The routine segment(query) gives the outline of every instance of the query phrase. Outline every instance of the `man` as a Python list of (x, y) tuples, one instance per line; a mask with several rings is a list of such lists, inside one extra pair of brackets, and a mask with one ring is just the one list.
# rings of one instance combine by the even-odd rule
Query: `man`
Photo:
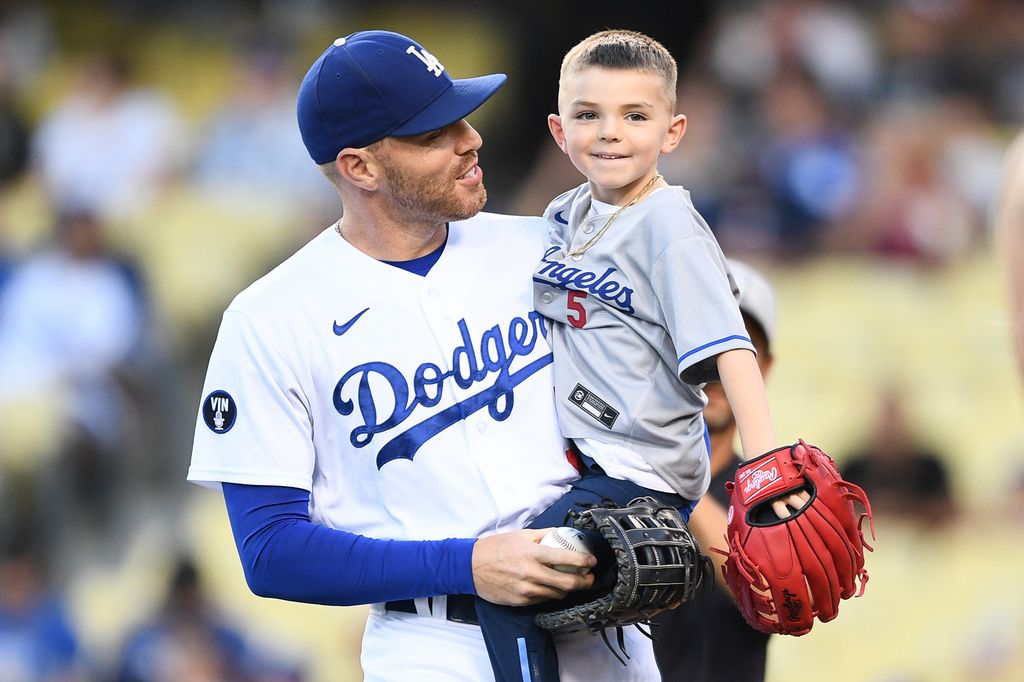
[(1008, 150), (1000, 194), (996, 206), (994, 227), (1005, 283), (1013, 353), (1020, 378), (1024, 381), (1024, 132), (1019, 132)]
[[(491, 672), (471, 596), (510, 606), (533, 604), (591, 586), (593, 577), (555, 570), (553, 564), (589, 569), (593, 556), (537, 544), (547, 530), (519, 530), (565, 490), (578, 473), (566, 459), (552, 404), (551, 358), (541, 317), (533, 310), (531, 272), (547, 240), (544, 220), (480, 214), (487, 198), (477, 154), (483, 140), (464, 119), (503, 85), (504, 74), (452, 81), (436, 57), (405, 35), (369, 30), (338, 39), (313, 64), (299, 88), (298, 120), (305, 147), (342, 198), (343, 218), (233, 300), (223, 319), (204, 388), (188, 479), (222, 489), (249, 587), (258, 595), (321, 604), (372, 604), (360, 655), (366, 680), (491, 679)], [(600, 640), (582, 632), (558, 640), (565, 680), (658, 680), (651, 644), (629, 632), (630, 665), (624, 669)]]
[[(726, 512), (729, 502), (724, 482), (734, 480), (738, 464), (742, 461), (735, 449), (736, 422), (720, 382), (706, 384), (707, 404), (703, 413), (711, 444), (711, 484), (708, 493), (692, 512), (688, 525), (713, 561), (718, 584), (703, 597), (675, 609), (663, 612), (655, 618), (655, 652), (664, 681), (684, 680), (688, 682), (751, 682), (764, 680), (768, 635), (754, 630), (744, 621), (721, 574), (721, 566), (726, 557), (710, 551), (709, 547), (725, 548)], [(757, 354), (757, 364), (766, 378), (772, 364), (771, 343), (775, 332), (776, 318), (775, 298), (770, 286), (761, 274), (745, 263), (730, 259), (729, 266), (739, 288), (739, 305), (745, 325)]]

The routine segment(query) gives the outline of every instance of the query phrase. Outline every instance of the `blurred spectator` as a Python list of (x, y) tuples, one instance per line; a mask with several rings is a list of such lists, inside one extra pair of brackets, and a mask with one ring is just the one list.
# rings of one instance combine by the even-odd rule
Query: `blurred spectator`
[(80, 66), (73, 81), (76, 89), (42, 119), (34, 137), (34, 160), (44, 187), (53, 203), (93, 212), (107, 219), (125, 219), (148, 207), (163, 183), (179, 164), (183, 148), (182, 122), (172, 101), (163, 93), (137, 88), (131, 84), (131, 61), (125, 57), (111, 52), (97, 54)]
[(943, 164), (944, 149), (948, 139), (943, 101), (923, 101), (880, 109), (869, 123), (862, 136), (865, 165), (864, 175), (868, 180), (855, 224), (849, 225), (859, 233), (846, 236), (858, 242), (857, 247), (879, 256), (928, 265), (942, 265), (959, 260), (979, 243), (982, 218), (961, 191)]
[(234, 65), (234, 76), (222, 105), (212, 119), (197, 148), (193, 178), (203, 192), (229, 200), (233, 198), (244, 203), (251, 203), (253, 199), (315, 208), (318, 204), (324, 213), (336, 209), (337, 197), (305, 154), (295, 123), (295, 76), (288, 53), (268, 41), (260, 41), (258, 45), (250, 45), (240, 50)]
[(13, 258), (8, 252), (2, 236), (2, 226), (0, 226), (0, 298), (2, 298), (5, 286), (14, 268)]
[[(8, 239), (7, 230), (7, 224), (2, 214), (0, 214), (0, 300), (2, 300), (4, 290), (15, 267), (16, 257)], [(2, 211), (3, 205), (3, 199), (0, 195), (0, 211)]]
[[(13, 260), (7, 240), (5, 218), (3, 214), (6, 208), (9, 190), (24, 174), (27, 167), (29, 135), (29, 128), (20, 106), (15, 102), (13, 82), (6, 53), (0, 48), (0, 296), (13, 267)], [(2, 36), (2, 25), (0, 25), (0, 36)]]
[(1016, 125), (1024, 124), (1024, 3), (1009, 1), (1005, 1), (992, 8), (990, 30), (985, 34), (992, 48), (992, 64), (991, 73), (993, 78), (992, 97), (993, 107), (999, 117)]
[(886, 87), (887, 97), (898, 99), (910, 99), (927, 98), (956, 87), (963, 85), (968, 74), (968, 63), (956, 48), (955, 33), (966, 26), (965, 15), (968, 3), (957, 1), (925, 2), (917, 1), (902, 1), (887, 4), (882, 19), (882, 34), (887, 51)]
[(832, 101), (860, 108), (876, 94), (881, 74), (881, 60), (880, 47), (870, 22), (870, 14), (850, 3), (823, 2), (819, 0), (779, 4), (791, 12), (791, 23), (788, 29), (792, 53)]
[(61, 598), (47, 589), (40, 556), (22, 534), (15, 539), (7, 540), (0, 560), (0, 680), (7, 682), (75, 682), (89, 679), (85, 657), (80, 649), (78, 639)]
[(853, 105), (861, 105), (877, 88), (880, 68), (879, 46), (869, 23), (870, 14), (839, 3), (828, 3), (815, 0), (785, 1), (773, 0), (759, 3), (735, 3), (740, 7), (722, 12), (718, 26), (710, 38), (710, 63), (715, 75), (733, 91), (753, 93), (762, 90), (787, 72), (803, 72), (813, 76), (815, 84), (838, 102)]
[(8, 65), (4, 53), (0, 50), (0, 203), (2, 203), (4, 190), (12, 183), (21, 177), (27, 165), (29, 131), (27, 121), (14, 99), (14, 92)]
[(242, 633), (214, 608), (205, 593), (198, 570), (190, 558), (182, 558), (175, 566), (164, 603), (148, 621), (136, 627), (126, 638), (115, 680), (122, 682), (299, 682), (304, 678), (297, 668), (262, 655), (247, 643)]
[(867, 443), (841, 460), (841, 471), (845, 479), (863, 487), (867, 493), (874, 512), (880, 516), (899, 518), (918, 523), (923, 527), (938, 528), (955, 517), (958, 511), (948, 469), (940, 454), (918, 440), (911, 431), (906, 411), (905, 398), (897, 387), (888, 387), (882, 396), (876, 429)]
[(980, 98), (970, 93), (952, 94), (944, 100), (939, 111), (939, 120), (945, 125), (941, 131), (943, 140), (938, 161), (942, 172), (960, 197), (966, 202), (973, 214), (972, 246), (982, 243), (985, 231), (984, 225), (990, 222), (1000, 182), (1006, 144), (1005, 135), (992, 114), (990, 105)]
[(788, 255), (803, 255), (819, 249), (823, 231), (854, 207), (860, 188), (859, 169), (854, 156), (854, 148), (848, 135), (833, 117), (828, 103), (810, 79), (798, 72), (785, 72), (770, 84), (758, 98), (766, 129), (766, 136), (758, 159), (761, 185), (767, 189), (776, 217), (775, 252)]
[[(6, 417), (3, 427), (6, 437), (0, 448), (8, 474), (21, 477), (5, 497), (7, 504), (21, 496), (25, 507), (21, 511), (47, 527), (46, 515), (81, 500), (86, 505), (73, 511), (78, 519), (105, 512), (112, 484), (125, 462), (119, 460), (124, 423), (133, 413), (123, 390), (122, 373), (137, 350), (146, 320), (140, 281), (133, 268), (106, 249), (103, 225), (90, 213), (72, 212), (61, 215), (56, 224), (56, 244), (35, 254), (16, 267), (0, 297), (0, 416)], [(70, 476), (70, 489), (54, 495), (59, 482)], [(58, 455), (55, 469), (48, 468), (51, 455)], [(41, 486), (47, 487), (45, 503)], [(22, 437), (25, 431), (37, 433)]]
[(684, 186), (689, 190), (695, 206), (709, 223), (718, 223), (717, 217), (732, 188), (736, 187), (752, 155), (748, 152), (750, 137), (734, 134), (738, 127), (728, 91), (712, 78), (699, 74), (680, 81), (677, 95), (677, 109), (688, 117), (686, 133), (677, 151), (663, 158), (659, 167), (667, 182)]
[(4, 62), (10, 85), (16, 89), (30, 86), (40, 76), (40, 72), (57, 47), (51, 17), (52, 7), (43, 3), (21, 2), (14, 0), (0, 0), (0, 62)]

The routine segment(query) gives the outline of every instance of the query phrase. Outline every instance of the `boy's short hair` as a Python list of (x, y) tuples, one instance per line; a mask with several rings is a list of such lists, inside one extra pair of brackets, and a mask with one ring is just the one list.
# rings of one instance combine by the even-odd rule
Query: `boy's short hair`
[(658, 41), (642, 33), (629, 30), (606, 30), (590, 35), (568, 51), (563, 59), (560, 71), (559, 88), (564, 88), (566, 79), (588, 67), (599, 67), (611, 69), (636, 70), (655, 74), (662, 79), (666, 96), (673, 111), (676, 103), (677, 64), (670, 52)]

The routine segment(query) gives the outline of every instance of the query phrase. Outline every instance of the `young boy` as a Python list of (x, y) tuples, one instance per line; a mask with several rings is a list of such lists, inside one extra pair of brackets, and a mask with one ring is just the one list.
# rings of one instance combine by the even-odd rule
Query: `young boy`
[[(658, 158), (675, 150), (686, 130), (686, 117), (675, 113), (677, 65), (663, 45), (641, 33), (620, 30), (595, 33), (571, 49), (562, 61), (557, 113), (548, 117), (550, 133), (588, 182), (556, 198), (544, 213), (551, 226), (551, 242), (535, 272), (535, 306), (550, 322), (549, 340), (554, 352), (556, 410), (562, 432), (582, 454), (585, 471), (572, 490), (531, 524), (535, 528), (564, 525), (565, 513), (579, 502), (625, 504), (637, 496), (649, 495), (678, 508), (684, 519), (709, 486), (709, 445), (702, 417), (704, 382), (720, 379), (735, 413), (743, 452), (748, 459), (773, 449), (776, 443), (764, 385), (736, 299), (737, 290), (720, 247), (683, 188), (666, 184), (657, 171)], [(550, 636), (531, 624), (536, 608), (512, 609), (479, 603), (478, 612), (497, 680), (557, 680), (557, 660)], [(604, 563), (598, 547), (599, 571)]]

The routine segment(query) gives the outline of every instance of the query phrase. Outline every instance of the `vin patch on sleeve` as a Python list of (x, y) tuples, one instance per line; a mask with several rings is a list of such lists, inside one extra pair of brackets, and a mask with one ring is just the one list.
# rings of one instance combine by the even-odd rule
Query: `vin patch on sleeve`
[(619, 412), (610, 406), (606, 402), (595, 395), (588, 389), (577, 383), (569, 396), (569, 400), (589, 415), (611, 430)]
[(203, 400), (202, 411), (204, 421), (210, 430), (217, 434), (223, 434), (229, 432), (236, 421), (237, 410), (235, 401), (225, 390), (215, 390)]

